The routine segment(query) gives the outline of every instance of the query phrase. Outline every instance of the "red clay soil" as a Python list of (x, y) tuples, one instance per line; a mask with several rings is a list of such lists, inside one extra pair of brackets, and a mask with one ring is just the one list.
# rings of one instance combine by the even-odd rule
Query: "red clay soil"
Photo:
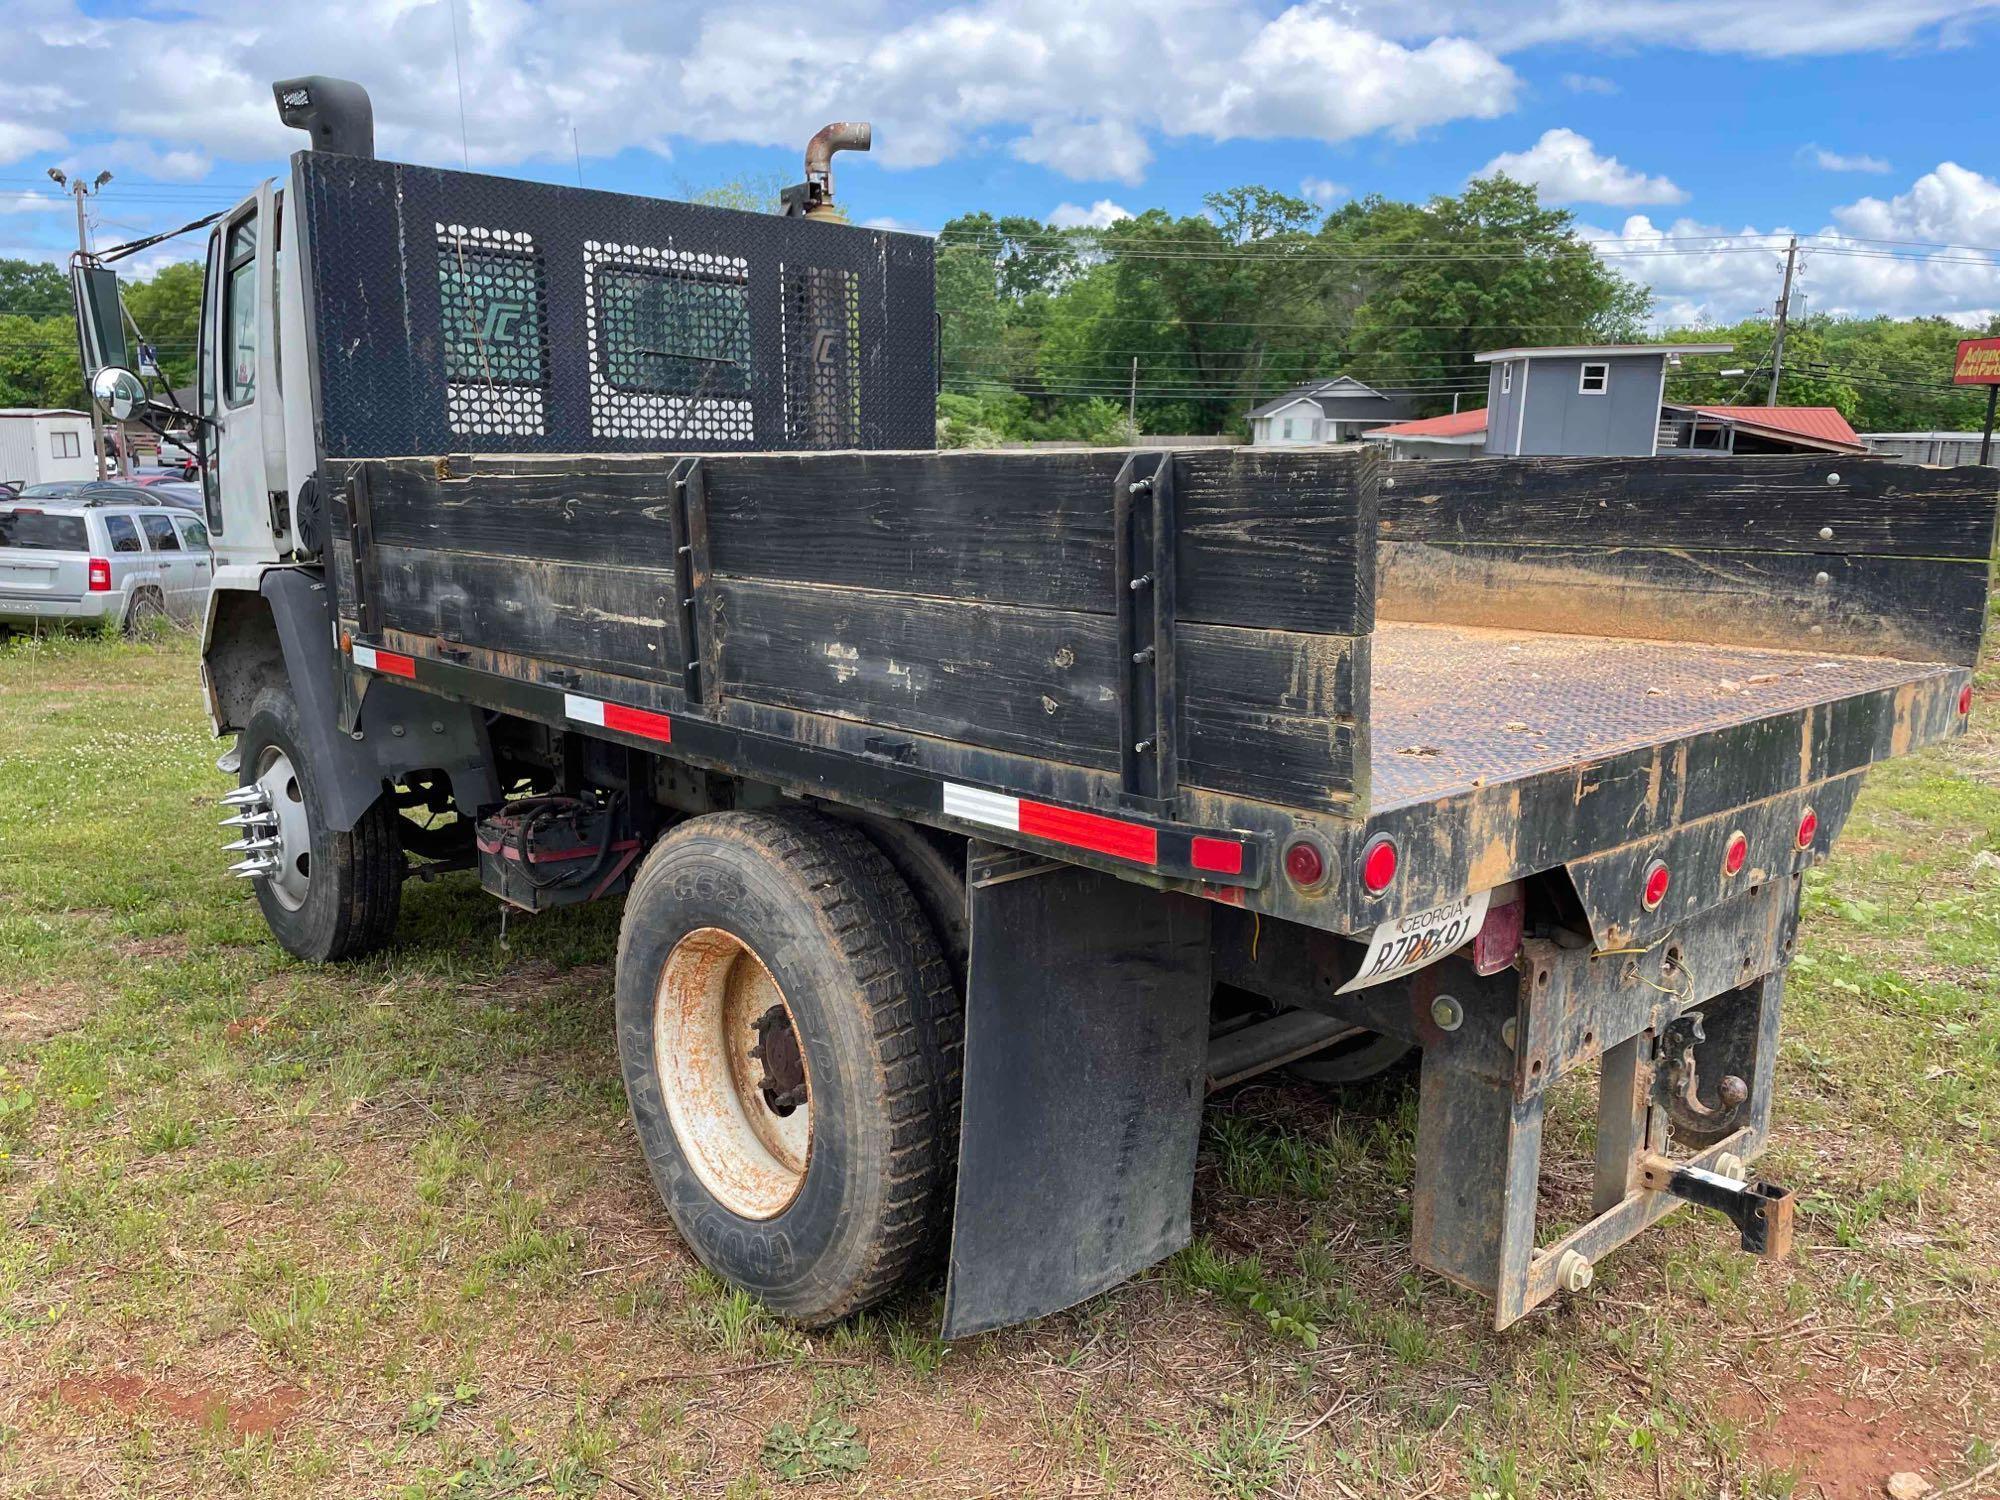
[(1957, 1452), (1945, 1434), (1949, 1427), (1926, 1414), (1821, 1386), (1795, 1387), (1776, 1400), (1762, 1392), (1744, 1392), (1726, 1399), (1721, 1405), (1749, 1425), (1745, 1446), (1750, 1457), (1763, 1469), (1791, 1469), (1797, 1474), (1794, 1495), (1821, 1500), (1880, 1500), (1888, 1477), (1899, 1472), (1912, 1471), (1939, 1485), (1953, 1470)]
[(178, 1387), (127, 1373), (72, 1377), (57, 1382), (53, 1392), (61, 1402), (79, 1410), (108, 1407), (127, 1414), (150, 1409), (203, 1426), (221, 1425), (237, 1438), (273, 1436), (282, 1431), (303, 1404), (307, 1393), (296, 1387), (280, 1384), (259, 1395), (232, 1396), (213, 1389)]

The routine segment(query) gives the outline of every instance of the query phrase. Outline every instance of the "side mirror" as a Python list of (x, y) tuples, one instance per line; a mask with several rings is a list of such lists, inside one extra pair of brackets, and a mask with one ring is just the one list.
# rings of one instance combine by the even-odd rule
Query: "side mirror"
[(116, 273), (106, 268), (87, 264), (76, 264), (71, 271), (80, 356), (86, 378), (94, 382), (99, 371), (109, 366), (129, 371), (135, 363), (127, 341), (124, 316)]
[(97, 370), (91, 381), (92, 395), (114, 420), (123, 421), (129, 419), (146, 402), (146, 391), (140, 379), (130, 370), (107, 364)]

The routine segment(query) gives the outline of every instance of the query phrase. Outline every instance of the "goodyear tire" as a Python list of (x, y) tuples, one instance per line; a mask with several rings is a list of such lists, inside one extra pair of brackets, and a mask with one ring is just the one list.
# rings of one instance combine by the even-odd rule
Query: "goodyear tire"
[(397, 830), (398, 817), (387, 797), (377, 801), (349, 833), (330, 830), (323, 809), (316, 768), (303, 752), (297, 705), (288, 689), (271, 685), (258, 694), (239, 741), (240, 785), (264, 787), (275, 824), (249, 831), (270, 833), (281, 847), (269, 852), (278, 868), (251, 880), (266, 921), (282, 948), (309, 962), (329, 962), (361, 956), (387, 943), (396, 928), (406, 864)]
[(687, 1243), (707, 1266), (785, 1315), (809, 1325), (827, 1324), (881, 1299), (928, 1262), (948, 1213), (955, 1171), (962, 1018), (953, 980), (911, 891), (861, 831), (814, 812), (712, 814), (681, 825), (651, 850), (627, 898), (619, 942), (615, 1014), (631, 1117), (658, 1190)]

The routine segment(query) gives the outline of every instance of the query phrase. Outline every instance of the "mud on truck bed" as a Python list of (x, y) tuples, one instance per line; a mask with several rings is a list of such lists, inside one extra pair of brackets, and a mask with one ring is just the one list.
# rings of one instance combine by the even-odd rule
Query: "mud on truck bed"
[[(1588, 1280), (1600, 1257), (1684, 1201), (1726, 1214), (1746, 1249), (1783, 1254), (1792, 1200), (1746, 1168), (1771, 1137), (1776, 1037), (1804, 870), (1827, 856), (1868, 766), (1962, 731), (1985, 617), (1997, 474), (1840, 458), (1523, 460), (1391, 465), (1360, 449), (931, 453), (930, 246), (909, 237), (308, 153), (293, 160), (285, 246), (301, 258), (290, 392), (311, 392), (310, 459), (272, 502), (274, 556), (219, 577), (204, 662), (219, 730), (236, 733), (249, 874), (282, 941), (322, 959), (387, 938), (405, 864), (472, 865), (503, 900), (530, 910), (623, 893), (617, 1023), (636, 1126), (669, 1210), (707, 1263), (797, 1317), (823, 1322), (885, 1294), (948, 1243), (947, 1331), (956, 1335), (1042, 1314), (1112, 1286), (1186, 1242), (1200, 1114), (1208, 1090), (1286, 1063), (1337, 1080), (1422, 1049), (1413, 1239), (1418, 1263), (1493, 1298), (1499, 1325)], [(1585, 1069), (1600, 1075), (1593, 1217), (1547, 1243), (1536, 1226), (1541, 1130), (1549, 1087)], [(457, 813), (426, 832), (398, 809)]]

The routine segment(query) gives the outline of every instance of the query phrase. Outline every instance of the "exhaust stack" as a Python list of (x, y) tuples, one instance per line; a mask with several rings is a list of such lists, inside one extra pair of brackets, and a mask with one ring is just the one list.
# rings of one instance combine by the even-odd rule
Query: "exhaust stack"
[(312, 150), (374, 159), (372, 104), (365, 89), (355, 82), (316, 75), (277, 82), (272, 86), (282, 123), (309, 133)]
[(869, 151), (872, 144), (872, 126), (866, 122), (835, 122), (824, 127), (811, 138), (805, 152), (806, 182), (783, 190), (781, 200), (785, 217), (801, 217), (844, 224), (847, 218), (834, 202), (831, 158), (842, 150)]

